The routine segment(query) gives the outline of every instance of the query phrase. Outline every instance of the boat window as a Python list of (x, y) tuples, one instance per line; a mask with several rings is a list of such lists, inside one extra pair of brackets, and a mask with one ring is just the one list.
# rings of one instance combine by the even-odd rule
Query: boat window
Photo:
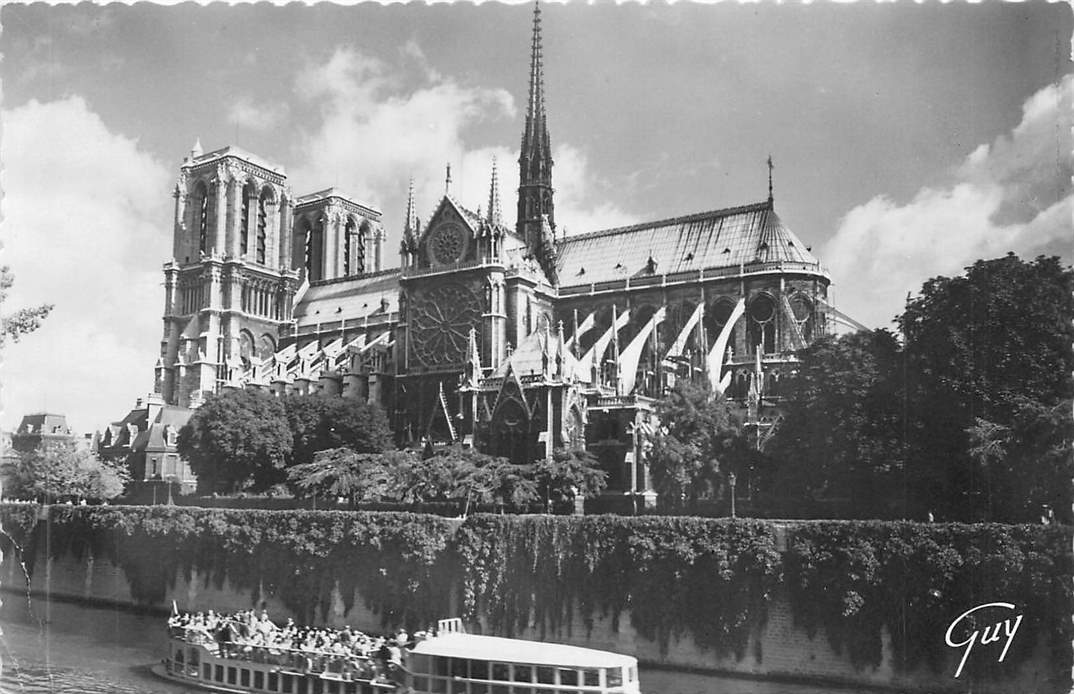
[(174, 662), (180, 665), (184, 663), (184, 650), (181, 648), (176, 648), (174, 654)]
[(327, 694), (339, 694), (339, 685), (340, 683), (334, 680), (328, 680), (326, 683), (326, 690)]
[(622, 686), (623, 682), (622, 677), (622, 668), (609, 668), (607, 671), (607, 685), (609, 688)]
[(423, 654), (411, 654), (409, 657), (409, 667), (411, 672), (425, 674), (430, 673), (430, 656)]
[(515, 686), (512, 690), (513, 694), (533, 694), (533, 687), (523, 687)]
[(212, 671), (212, 665), (208, 663), (203, 663), (203, 671), (202, 678), (207, 680), (211, 679)]
[(235, 684), (237, 679), (237, 667), (227, 667), (227, 682), (230, 684)]
[(555, 684), (555, 670), (551, 667), (537, 667), (537, 682), (543, 684)]
[(442, 676), (447, 676), (450, 672), (450, 659), (443, 657), (434, 657), (435, 670), (435, 674)]
[(509, 694), (509, 687), (505, 685), (493, 685), (492, 687), (491, 694)]
[(488, 694), (489, 690), (489, 685), (485, 683), (472, 682), (470, 685), (470, 694)]
[(358, 694), (359, 687), (357, 682), (344, 682), (344, 694)]
[(282, 690), (283, 694), (290, 694), (293, 692), (294, 678), (292, 675), (284, 674), (281, 676)]
[(467, 694), (467, 682), (463, 681), (454, 681), (452, 689), (452, 694)]
[(264, 689), (264, 673), (260, 671), (255, 671), (254, 674), (254, 685), (253, 685), (255, 689)]
[(468, 677), (468, 669), (467, 665), (468, 663), (467, 659), (455, 658), (451, 660), (451, 672), (452, 676), (460, 677), (464, 678)]
[(200, 662), (200, 656), (198, 648), (191, 648), (189, 653), (189, 657), (188, 662), (196, 669)]
[(447, 680), (434, 678), (431, 683), (432, 683), (431, 691), (437, 694), (445, 694), (447, 691)]
[(240, 685), (248, 687), (250, 682), (250, 671), (245, 668), (241, 670), (240, 677)]
[(279, 677), (277, 673), (269, 672), (267, 680), (267, 690), (274, 692), (278, 689)]
[(510, 669), (508, 664), (502, 663), (493, 663), (492, 668), (492, 680), (509, 681), (510, 679)]
[(584, 686), (596, 687), (600, 686), (600, 672), (596, 669), (585, 669), (583, 672)]
[(470, 677), (474, 679), (489, 679), (489, 665), (488, 661), (478, 660), (470, 660)]
[(578, 686), (578, 673), (576, 670), (568, 669), (559, 669), (559, 682), (561, 685), (572, 686)]
[(413, 682), (413, 689), (420, 691), (428, 691), (428, 678), (422, 677), (414, 677)]
[(514, 681), (519, 682), (532, 682), (532, 668), (527, 665), (514, 665)]
[[(319, 679), (313, 679), (312, 682), (312, 694), (322, 694), (323, 690), (323, 680)], [(307, 689), (309, 689), (309, 685), (307, 685)]]
[(215, 680), (222, 682), (224, 679), (224, 669), (222, 665), (215, 665)]

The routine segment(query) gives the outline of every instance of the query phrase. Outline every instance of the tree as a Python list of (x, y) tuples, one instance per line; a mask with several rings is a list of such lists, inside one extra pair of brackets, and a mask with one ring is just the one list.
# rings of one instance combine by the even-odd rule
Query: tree
[[(910, 398), (920, 424), (910, 440), (907, 462), (916, 497), (948, 519), (1022, 521), (1038, 519), (1042, 504), (1058, 504), (1057, 513), (1070, 514), (1070, 448), (1072, 435), (1068, 404), (1074, 396), (1074, 352), (1070, 349), (1074, 338), (1074, 269), (1063, 267), (1057, 257), (1039, 257), (1029, 263), (1010, 253), (1002, 258), (978, 261), (959, 278), (937, 277), (925, 283), (919, 296), (910, 301), (898, 320), (906, 341)], [(1032, 479), (1059, 485), (1057, 489), (1028, 484)], [(1066, 418), (1051, 414), (1066, 407)]]
[(876, 515), (893, 506), (904, 509), (903, 480), (905, 405), (902, 386), (902, 351), (895, 337), (886, 330), (862, 331), (841, 337), (825, 336), (798, 353), (800, 363), (788, 389), (795, 396), (784, 405), (784, 414), (766, 450), (773, 464), (773, 491), (782, 498), (847, 500), (856, 516)]
[[(744, 462), (747, 447), (741, 433), (741, 425), (732, 415), (729, 405), (723, 396), (714, 396), (707, 383), (696, 384), (681, 379), (654, 408), (660, 425), (653, 440), (650, 467), (654, 485), (663, 503), (675, 507), (718, 495), (727, 472), (734, 471)], [(728, 469), (721, 469), (722, 462)]]
[(241, 490), (259, 491), (266, 489), (282, 479), (285, 460), (291, 450), (292, 440), (283, 405), (273, 396), (260, 391), (227, 389), (206, 399), (179, 433), (178, 452), (188, 460), (192, 470), (198, 477), (199, 492), (233, 492)]
[(386, 501), (397, 500), (401, 495), (399, 472), (418, 460), (417, 456), (410, 451), (391, 451), (384, 453), (358, 453), (350, 448), (343, 447), (315, 453), (313, 462), (288, 468), (287, 473), (289, 482), (308, 496), (333, 498), (346, 497), (353, 503), (365, 501)]
[(504, 458), (481, 453), (475, 449), (454, 445), (439, 450), (424, 460), (412, 460), (399, 467), (401, 501), (412, 502), (451, 501), (476, 504), (519, 507), (537, 499), (536, 486), (532, 480), (532, 469), (528, 466), (511, 464)]
[(87, 450), (78, 450), (68, 445), (46, 445), (30, 451), (20, 453), (17, 460), (5, 472), (6, 494), (15, 498), (42, 499), (47, 503), (66, 500), (77, 501), (104, 501), (120, 495), (130, 478), (127, 470), (122, 464), (103, 461)]
[(378, 453), (391, 448), (391, 434), (385, 414), (381, 408), (356, 399), (319, 394), (287, 396), (283, 401), (289, 428), (293, 438), (290, 459), (291, 465), (311, 464), (317, 452), (346, 447), (358, 453)]
[[(49, 314), (54, 307), (50, 304), (43, 304), (37, 307), (19, 309), (12, 313), (2, 317), (2, 325), (0, 325), (0, 347), (9, 338), (17, 342), (21, 336), (31, 332), (40, 327), (41, 323)], [(14, 283), (14, 276), (8, 266), (1, 266), (0, 271), (0, 306), (6, 301), (8, 291)]]
[(601, 469), (597, 460), (591, 453), (582, 449), (561, 449), (554, 449), (551, 460), (543, 459), (536, 461), (532, 467), (539, 497), (548, 505), (570, 502), (577, 496), (592, 497), (599, 495), (607, 486), (607, 472)]

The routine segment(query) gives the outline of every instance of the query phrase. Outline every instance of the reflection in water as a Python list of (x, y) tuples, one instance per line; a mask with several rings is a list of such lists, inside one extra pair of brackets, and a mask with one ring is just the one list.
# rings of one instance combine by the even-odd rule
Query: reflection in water
[[(34, 614), (27, 608), (25, 597), (5, 593), (0, 618), (2, 629), (0, 694), (191, 694), (202, 691), (158, 679), (148, 671), (149, 665), (160, 661), (166, 651), (167, 637), (164, 618), (115, 610), (88, 607), (56, 602), (48, 605), (34, 599)], [(830, 694), (833, 689), (792, 684), (766, 682), (642, 668), (640, 673), (643, 689), (654, 694)], [(854, 694), (854, 690), (837, 690)]]

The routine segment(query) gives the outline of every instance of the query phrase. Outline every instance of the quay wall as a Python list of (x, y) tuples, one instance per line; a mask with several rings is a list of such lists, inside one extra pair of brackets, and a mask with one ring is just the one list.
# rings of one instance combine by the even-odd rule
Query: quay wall
[[(927, 649), (933, 662), (900, 666), (901, 650), (886, 625), (880, 632), (879, 658), (865, 664), (853, 656), (854, 645), (845, 639), (835, 648), (824, 625), (804, 619), (795, 584), (788, 580), (800, 571), (786, 556), (799, 524), (767, 524), (779, 554), (778, 575), (768, 583), (761, 615), (751, 614), (742, 627), (745, 634), (730, 651), (715, 647), (684, 624), (653, 634), (652, 612), (675, 611), (682, 604), (675, 594), (680, 587), (669, 581), (662, 599), (659, 587), (645, 604), (586, 610), (576, 605), (550, 611), (531, 601), (518, 607), (527, 615), (505, 621), (501, 604), (467, 602), (467, 590), (473, 594), (473, 575), (447, 562), (434, 564), (429, 578), (438, 583), (432, 598), (421, 592), (431, 610), (442, 616), (468, 615), (471, 630), (567, 643), (635, 655), (644, 665), (694, 673), (731, 674), (747, 677), (921, 692), (949, 692), (1066, 694), (1070, 691), (1069, 660), (1056, 653), (1054, 641), (1024, 630), (1016, 637), (1031, 640), (1028, 650), (1013, 663), (995, 664), (998, 648), (980, 645), (959, 679), (952, 677), (963, 651), (943, 645), (943, 632), (931, 634), (934, 644)], [(39, 600), (38, 611), (47, 609), (47, 598), (167, 613), (174, 601), (183, 610), (267, 609), (273, 617), (379, 632), (404, 622), (414, 625), (415, 615), (385, 615), (385, 608), (400, 596), (385, 598), (386, 585), (360, 580), (355, 584), (342, 574), (316, 576), (319, 595), (314, 611), (297, 610), (295, 599), (279, 583), (279, 565), (252, 573), (208, 559), (178, 564), (165, 553), (175, 547), (166, 542), (105, 546), (99, 539), (65, 537), (64, 523), (44, 523), (23, 544), (30, 573), (29, 600)], [(6, 547), (0, 577), (7, 601), (27, 593), (23, 568)], [(377, 566), (376, 553), (363, 555), (373, 573), (388, 573), (389, 580), (406, 580), (398, 570), (394, 544), (383, 566)], [(436, 524), (450, 536), (484, 531), (511, 520), (497, 519), (471, 528), (468, 523)], [(148, 596), (145, 587), (148, 565), (164, 570), (163, 590)], [(493, 578), (489, 560), (504, 562), (503, 555), (490, 551), (473, 560), (486, 578)], [(1029, 596), (980, 594), (978, 603), (1006, 600), (1018, 604)], [(295, 573), (309, 567), (308, 557), (294, 556)], [(531, 547), (525, 547), (528, 562), (540, 556)], [(589, 599), (581, 593), (569, 596), (568, 602)], [(542, 589), (532, 586), (526, 588), (531, 599)], [(564, 557), (567, 562), (584, 562), (584, 557)], [(203, 536), (198, 539), (204, 552), (208, 546)], [(534, 574), (540, 581), (542, 569), (534, 566)]]

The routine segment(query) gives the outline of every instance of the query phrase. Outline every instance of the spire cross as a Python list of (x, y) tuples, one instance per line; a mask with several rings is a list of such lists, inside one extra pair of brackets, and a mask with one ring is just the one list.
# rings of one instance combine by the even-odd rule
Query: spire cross
[(450, 186), (452, 181), (451, 172), (451, 164), (447, 162), (446, 167), (445, 192), (447, 196), (450, 192)]

